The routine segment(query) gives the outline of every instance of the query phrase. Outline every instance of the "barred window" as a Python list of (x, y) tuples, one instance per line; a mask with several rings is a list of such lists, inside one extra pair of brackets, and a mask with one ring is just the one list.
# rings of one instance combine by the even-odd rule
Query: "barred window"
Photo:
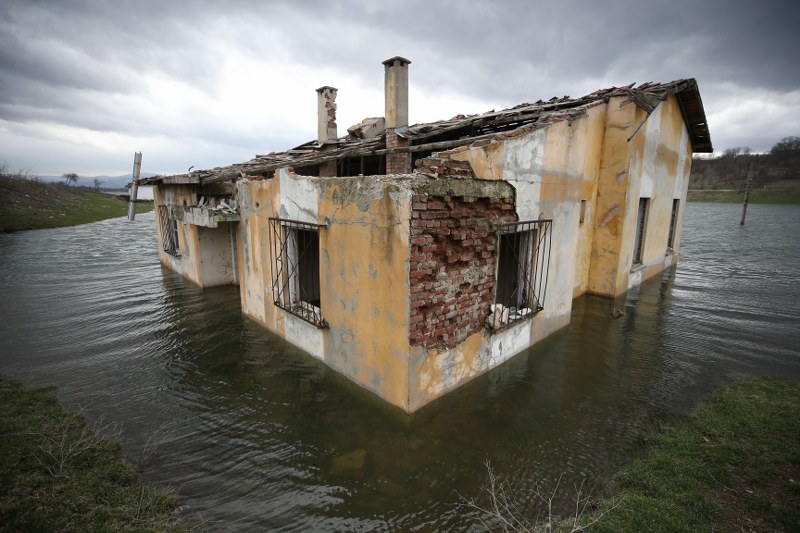
[(498, 257), (495, 284), (495, 302), (492, 306), (492, 311), (487, 320), (487, 324), (490, 329), (497, 330), (536, 314), (544, 308), (549, 268), (551, 244), (551, 220), (535, 220), (501, 225), (498, 232)]
[(673, 250), (674, 246), (675, 234), (677, 225), (680, 199), (673, 199), (669, 232), (668, 237), (668, 248)]
[(633, 264), (638, 265), (642, 263), (643, 259), (643, 253), (646, 230), (646, 225), (649, 203), (649, 198), (640, 198), (637, 216), (637, 220), (635, 230)]
[(320, 250), (319, 231), (323, 226), (315, 224), (277, 218), (270, 218), (270, 244), (273, 260), (271, 265), (273, 296), (275, 305), (296, 316), (319, 327), (327, 327), (326, 323), (322, 316), (320, 306)]
[(163, 251), (173, 256), (180, 257), (177, 221), (171, 211), (170, 206), (158, 205), (159, 213), (159, 229)]

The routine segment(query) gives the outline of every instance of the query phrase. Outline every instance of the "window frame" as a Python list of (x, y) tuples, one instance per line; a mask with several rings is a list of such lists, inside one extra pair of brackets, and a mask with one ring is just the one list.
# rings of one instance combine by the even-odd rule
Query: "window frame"
[(179, 234), (177, 224), (177, 220), (174, 215), (174, 206), (170, 205), (158, 205), (159, 213), (159, 230), (161, 238), (161, 247), (162, 251), (177, 258), (181, 257), (181, 253), (179, 241)]
[(643, 254), (646, 237), (647, 223), (650, 207), (650, 198), (645, 197), (641, 197), (638, 204), (634, 240), (632, 265), (636, 267), (643, 265)]
[[(505, 223), (497, 227), (497, 257), (495, 265), (493, 300), (490, 313), (486, 321), (486, 326), (490, 331), (497, 332), (523, 320), (533, 317), (544, 309), (549, 273), (552, 243), (552, 220), (545, 219)], [(516, 277), (516, 284), (510, 295), (502, 286), (509, 286), (507, 281), (500, 280), (507, 275), (503, 270), (513, 270)], [(514, 247), (509, 256), (506, 250), (509, 245)], [(509, 305), (509, 298), (513, 299), (516, 305)], [(514, 264), (504, 265), (509, 259)], [(511, 235), (519, 235), (521, 238), (512, 238)]]
[[(322, 316), (320, 300), (306, 301), (303, 296), (308, 294), (319, 296), (321, 292), (320, 275), (320, 245), (319, 234), (324, 225), (274, 217), (269, 217), (269, 231), (270, 247), (272, 258), (271, 267), (273, 302), (279, 308), (319, 328), (327, 328), (328, 324)], [(310, 240), (301, 246), (301, 231), (316, 234)], [(310, 276), (311, 280), (310, 290), (303, 287), (302, 280)], [(309, 265), (304, 264), (304, 260), (312, 261), (310, 274), (306, 269)], [(316, 250), (312, 249), (316, 243)]]
[(674, 249), (675, 236), (677, 228), (678, 215), (680, 207), (680, 199), (673, 199), (671, 217), (669, 230), (667, 247), (669, 251), (675, 250)]

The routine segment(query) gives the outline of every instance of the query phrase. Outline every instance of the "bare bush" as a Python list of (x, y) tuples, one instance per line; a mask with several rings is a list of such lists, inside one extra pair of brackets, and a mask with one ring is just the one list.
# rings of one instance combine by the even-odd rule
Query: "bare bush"
[[(489, 530), (498, 530), (508, 533), (551, 533), (555, 531), (574, 533), (586, 530), (599, 521), (616, 506), (597, 515), (592, 515), (594, 498), (591, 490), (587, 491), (585, 478), (574, 487), (574, 505), (570, 516), (562, 518), (555, 514), (554, 503), (559, 495), (563, 475), (559, 477), (551, 491), (544, 490), (538, 483), (534, 483), (531, 493), (534, 501), (524, 501), (514, 494), (508, 482), (499, 480), (488, 461), (485, 464), (488, 475), (487, 485), (484, 489), (489, 498), (489, 506), (482, 506), (474, 500), (461, 497), (462, 504), (479, 512), (482, 524)], [(539, 510), (532, 517), (529, 509), (535, 505)]]
[(54, 476), (62, 476), (66, 466), (77, 457), (91, 449), (101, 444), (118, 438), (121, 432), (120, 425), (101, 416), (92, 423), (87, 425), (81, 418), (71, 418), (66, 425), (53, 435), (43, 435), (43, 441), (39, 448), (45, 456), (46, 468), (49, 473)]

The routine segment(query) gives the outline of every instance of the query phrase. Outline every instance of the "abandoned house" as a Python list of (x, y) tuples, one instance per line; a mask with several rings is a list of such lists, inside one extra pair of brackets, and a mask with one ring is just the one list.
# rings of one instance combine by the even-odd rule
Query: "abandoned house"
[(695, 79), (608, 88), (577, 99), (565, 97), (431, 123), (408, 124), (408, 60), (398, 56), (384, 62), (385, 116), (366, 119), (339, 136), (336, 121), (336, 88), (318, 88), (318, 138), (285, 152), (261, 155), (238, 165), (142, 180), (154, 186), (160, 262), (202, 287), (237, 283), (244, 314), (395, 406), (411, 413), (569, 324), (573, 298), (586, 293), (616, 297), (677, 262), (692, 153), (713, 151), (704, 111)]

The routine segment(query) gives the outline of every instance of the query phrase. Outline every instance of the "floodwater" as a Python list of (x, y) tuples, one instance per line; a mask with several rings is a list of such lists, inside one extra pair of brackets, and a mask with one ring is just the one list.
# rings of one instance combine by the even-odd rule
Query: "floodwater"
[[(141, 466), (146, 480), (173, 488), (181, 500), (185, 520), (211, 531), (388, 531), (483, 530), (479, 513), (458, 503), (467, 498), (486, 504), (487, 463), (521, 505), (537, 485), (548, 491), (562, 475), (560, 506), (568, 505), (573, 484), (583, 479), (600, 493), (619, 468), (642, 452), (642, 440), (664, 422), (680, 417), (722, 385), (750, 377), (776, 374), (800, 382), (800, 206), (750, 205), (746, 226), (739, 226), (740, 206), (720, 204), (688, 204), (680, 266), (618, 302), (588, 296), (575, 301), (572, 324), (539, 345), (412, 416), (399, 413), (240, 315), (237, 288), (199, 289), (158, 265), (152, 213), (132, 224), (120, 218), (78, 227), (0, 235), (0, 375), (34, 386), (55, 384), (66, 407), (106, 416), (123, 424), (123, 452)], [(612, 318), (614, 307), (624, 309), (624, 316)]]

